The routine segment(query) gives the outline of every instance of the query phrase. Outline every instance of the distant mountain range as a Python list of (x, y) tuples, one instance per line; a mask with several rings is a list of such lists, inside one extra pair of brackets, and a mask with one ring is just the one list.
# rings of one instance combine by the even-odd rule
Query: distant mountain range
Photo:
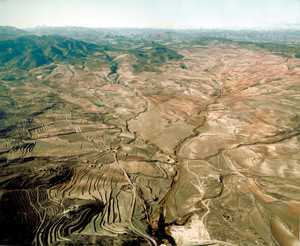
[[(12, 27), (0, 27), (0, 70), (18, 69), (27, 70), (37, 67), (54, 63), (64, 62), (69, 63), (77, 61), (82, 62), (82, 59), (87, 57), (97, 52), (105, 52), (106, 61), (110, 66), (113, 73), (117, 71), (117, 63), (104, 51), (120, 51), (134, 55), (138, 60), (138, 64), (134, 64), (135, 71), (152, 70), (152, 67), (161, 65), (171, 60), (181, 59), (183, 57), (172, 50), (163, 45), (153, 42), (156, 32), (150, 34), (152, 38), (147, 39), (144, 32), (140, 30), (132, 30), (128, 33), (123, 30), (108, 30), (71, 27), (73, 28), (38, 28), (25, 31)], [(138, 41), (134, 42), (131, 35), (138, 35)], [(142, 47), (148, 47), (145, 51)], [(165, 41), (161, 38), (159, 41)]]
[(0, 40), (5, 40), (14, 39), (21, 36), (29, 35), (31, 34), (26, 31), (14, 27), (4, 26), (0, 26)]
[(179, 60), (183, 57), (176, 52), (177, 46), (186, 43), (198, 45), (216, 40), (220, 42), (236, 42), (243, 45), (254, 45), (260, 48), (266, 49), (274, 53), (296, 57), (300, 58), (300, 31), (291, 29), (274, 31), (240, 30), (177, 30), (149, 29), (108, 29), (76, 27), (40, 27), (23, 30), (13, 27), (0, 27), (0, 70), (15, 69), (27, 70), (48, 64), (61, 62), (68, 63), (79, 61), (97, 52), (105, 52), (104, 56), (114, 72), (116, 70), (117, 64), (107, 51), (113, 51), (135, 55), (137, 62), (132, 66), (136, 72), (147, 70), (148, 71), (155, 71), (155, 68), (171, 60)]
[(50, 64), (54, 62), (69, 62), (73, 60), (86, 57), (101, 49), (97, 45), (56, 35), (48, 36), (43, 36), (27, 35), (14, 29), (14, 35), (19, 37), (12, 39), (0, 40), (0, 67), (5, 68), (10, 68), (29, 69), (40, 66)]

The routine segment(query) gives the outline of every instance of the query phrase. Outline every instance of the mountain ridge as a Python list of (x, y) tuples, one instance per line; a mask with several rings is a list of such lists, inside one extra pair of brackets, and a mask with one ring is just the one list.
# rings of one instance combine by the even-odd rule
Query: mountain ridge
[(82, 41), (55, 35), (40, 36), (32, 35), (27, 35), (14, 39), (4, 40), (0, 40), (0, 66), (3, 68), (10, 68), (15, 67), (21, 69), (30, 69), (32, 68), (50, 64), (54, 62), (69, 62), (77, 59), (86, 57), (100, 50), (100, 46)]
[(0, 26), (0, 41), (5, 40), (9, 40), (17, 38), (23, 36), (30, 35), (30, 32), (26, 31), (22, 29), (17, 28), (13, 26)]

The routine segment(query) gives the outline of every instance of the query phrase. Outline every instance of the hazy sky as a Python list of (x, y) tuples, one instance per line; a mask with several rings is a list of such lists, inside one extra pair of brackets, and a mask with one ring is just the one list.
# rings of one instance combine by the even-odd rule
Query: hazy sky
[(100, 27), (144, 27), (167, 28), (253, 28), (278, 27), (282, 25), (295, 24), (300, 24), (300, 0), (0, 0), (0, 25), (11, 25), (21, 27), (29, 27), (41, 25), (56, 26), (77, 26)]

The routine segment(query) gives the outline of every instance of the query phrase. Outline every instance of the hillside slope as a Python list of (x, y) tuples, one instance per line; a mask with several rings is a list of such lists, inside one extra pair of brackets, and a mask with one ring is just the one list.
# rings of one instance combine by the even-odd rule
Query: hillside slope
[(12, 40), (4, 40), (0, 41), (0, 66), (3, 68), (11, 68), (13, 67), (21, 69), (29, 69), (40, 66), (50, 64), (54, 62), (67, 62), (86, 57), (96, 52), (99, 48), (97, 45), (88, 43), (82, 41), (70, 39), (59, 36), (25, 36)]

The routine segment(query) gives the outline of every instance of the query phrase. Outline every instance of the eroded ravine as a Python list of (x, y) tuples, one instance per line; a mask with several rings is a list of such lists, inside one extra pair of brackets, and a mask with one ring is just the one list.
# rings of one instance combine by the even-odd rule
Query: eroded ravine
[[(3, 131), (0, 147), (2, 173), (0, 177), (2, 221), (10, 221), (3, 232), (5, 240), (19, 243), (26, 238), (26, 244), (49, 245), (89, 242), (93, 244), (116, 245), (236, 245), (296, 245), (299, 241), (299, 193), (299, 148), (299, 80), (300, 72), (297, 66), (287, 69), (286, 62), (294, 62), (300, 66), (299, 60), (287, 60), (269, 53), (223, 45), (212, 45), (207, 47), (180, 51), (184, 56), (185, 69), (179, 69), (181, 63), (174, 61), (162, 66), (160, 71), (135, 73), (125, 70), (132, 62), (129, 55), (119, 56), (118, 83), (105, 79), (111, 68), (104, 65), (97, 69), (60, 65), (50, 73), (43, 82), (30, 83), (15, 89), (14, 100), (20, 103), (29, 101), (35, 95), (34, 113), (26, 120), (15, 123)], [(48, 93), (59, 103), (44, 107)], [(19, 231), (13, 236), (14, 227)]]

